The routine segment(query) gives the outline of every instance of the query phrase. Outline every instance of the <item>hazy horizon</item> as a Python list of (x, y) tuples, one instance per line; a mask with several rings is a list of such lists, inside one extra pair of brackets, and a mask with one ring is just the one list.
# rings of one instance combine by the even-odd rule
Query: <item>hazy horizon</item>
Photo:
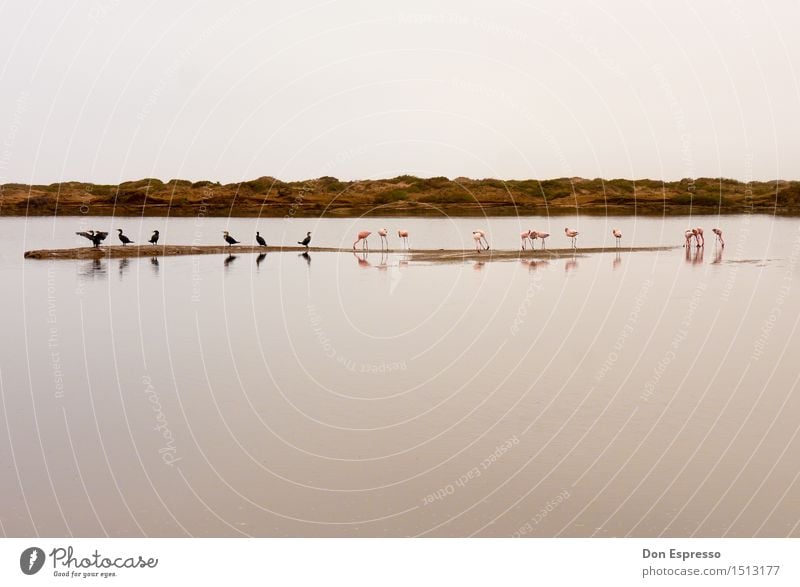
[(800, 56), (800, 41), (792, 30), (800, 15), (798, 2), (653, 5), (639, 2), (620, 2), (611, 8), (577, 0), (531, 6), (523, 2), (475, 3), (414, 1), (391, 6), (350, 2), (175, 2), (159, 6), (85, 0), (44, 6), (13, 0), (0, 7), (0, 183), (48, 184), (67, 181), (114, 184), (148, 177), (234, 183), (269, 175), (288, 182), (331, 175), (343, 180), (392, 178), (401, 175), (510, 179), (590, 178), (670, 181), (699, 177), (760, 181), (800, 179), (796, 154), (800, 149), (800, 87), (793, 62)]

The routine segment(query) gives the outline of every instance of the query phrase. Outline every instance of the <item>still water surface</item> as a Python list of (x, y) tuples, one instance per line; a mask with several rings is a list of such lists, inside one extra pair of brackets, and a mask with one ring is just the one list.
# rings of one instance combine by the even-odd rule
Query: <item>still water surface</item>
[[(229, 219), (0, 218), (0, 394), (0, 519), (5, 536), (195, 536), (775, 536), (800, 535), (798, 348), (800, 225), (797, 220), (743, 215), (718, 218), (344, 219), (333, 220)], [(226, 229), (247, 243), (259, 229), (271, 244), (292, 244), (310, 230), (317, 246), (351, 246), (356, 231), (407, 228), (417, 248), (472, 248), (471, 229), (486, 228), (493, 248), (517, 248), (521, 229), (551, 231), (550, 247), (565, 247), (564, 225), (579, 229), (579, 246), (613, 245), (610, 228), (621, 227), (626, 245), (679, 245), (687, 225), (704, 225), (708, 241), (704, 251), (603, 254), (551, 260), (419, 265), (398, 254), (284, 253), (52, 262), (22, 259), (25, 249), (81, 246), (74, 230), (121, 228), (141, 242), (157, 227), (167, 242), (216, 244)], [(710, 228), (720, 223), (725, 231), (725, 251), (714, 244)]]

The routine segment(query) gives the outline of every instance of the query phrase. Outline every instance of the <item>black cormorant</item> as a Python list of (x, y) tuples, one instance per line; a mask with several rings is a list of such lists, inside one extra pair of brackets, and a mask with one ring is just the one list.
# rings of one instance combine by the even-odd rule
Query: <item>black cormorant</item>
[(260, 234), (257, 230), (256, 236), (256, 240), (259, 246), (267, 247), (267, 244), (265, 240), (261, 235), (260, 237)]
[(308, 232), (306, 237), (301, 241), (298, 241), (298, 244), (302, 245), (308, 248), (309, 244), (311, 240), (311, 232)]
[(100, 231), (90, 230), (86, 232), (76, 232), (76, 236), (77, 235), (84, 237), (91, 241), (96, 248), (99, 247), (101, 242), (107, 237), (108, 233)]
[(224, 240), (228, 243), (228, 247), (234, 244), (239, 244), (239, 241), (235, 240), (234, 238), (230, 236), (228, 231), (223, 231)]
[(151, 244), (155, 245), (158, 243), (159, 237), (159, 232), (158, 230), (154, 230), (152, 235), (149, 241)]
[(119, 240), (121, 241), (123, 246), (128, 245), (126, 244), (131, 244), (135, 241), (130, 240), (125, 234), (124, 236), (122, 229), (117, 229), (119, 234), (118, 235)]

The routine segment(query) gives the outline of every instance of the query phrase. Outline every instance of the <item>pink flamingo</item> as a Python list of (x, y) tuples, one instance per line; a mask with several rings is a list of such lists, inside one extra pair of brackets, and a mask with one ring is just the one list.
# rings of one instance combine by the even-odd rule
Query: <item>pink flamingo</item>
[[(473, 237), (477, 242), (481, 243), (481, 247), (485, 242), (485, 249), (489, 251), (489, 246), (488, 241), (486, 238), (486, 233), (482, 230), (478, 229), (473, 231)], [(476, 237), (477, 234), (477, 239)]]
[(539, 238), (542, 242), (542, 244), (541, 248), (544, 249), (545, 247), (545, 239), (549, 237), (550, 235), (549, 233), (545, 232), (537, 231), (533, 231), (534, 234), (533, 239)]
[(388, 230), (385, 228), (383, 228), (378, 231), (381, 241), (381, 250), (383, 250), (384, 240), (386, 244), (386, 247), (387, 251), (389, 247), (388, 242)]
[(684, 247), (688, 248), (691, 247), (691, 241), (694, 236), (695, 238), (695, 234), (692, 229), (687, 229), (684, 233), (685, 239), (685, 243)]
[(691, 230), (695, 237), (697, 244), (696, 246), (699, 247), (704, 246), (704, 242), (703, 229), (702, 227), (697, 227)]
[(355, 251), (356, 245), (360, 242), (362, 242), (362, 249), (368, 249), (368, 243), (367, 239), (370, 234), (371, 236), (371, 231), (360, 231), (357, 235), (357, 240), (353, 244), (353, 248)]
[(405, 244), (406, 248), (409, 249), (410, 247), (408, 241), (409, 234), (408, 230), (398, 230), (398, 236), (401, 240), (401, 242)]
[(572, 239), (572, 244), (573, 248), (576, 248), (576, 239), (579, 234), (579, 232), (574, 230), (572, 230), (567, 227), (566, 229), (565, 227), (565, 234), (567, 237)]
[[(526, 244), (528, 240), (532, 239), (532, 235), (533, 231), (529, 230), (520, 233), (521, 242), (521, 246), (522, 250), (526, 250)], [(532, 248), (533, 248), (532, 242), (531, 244)]]
[(616, 240), (616, 246), (619, 247), (622, 234), (620, 230), (616, 228), (612, 229), (612, 233)]
[(480, 233), (476, 231), (477, 232), (473, 232), (473, 238), (475, 242), (475, 246), (476, 250), (480, 252), (481, 251), (483, 250), (482, 242), (481, 241), (482, 237)]
[(723, 248), (725, 245), (723, 238), (721, 229), (717, 228), (712, 228), (712, 232), (716, 235), (716, 241), (719, 241), (721, 244)]

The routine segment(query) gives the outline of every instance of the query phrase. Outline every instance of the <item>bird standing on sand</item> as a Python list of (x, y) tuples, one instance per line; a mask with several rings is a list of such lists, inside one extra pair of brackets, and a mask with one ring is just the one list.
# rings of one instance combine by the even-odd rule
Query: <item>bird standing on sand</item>
[(408, 230), (398, 230), (398, 236), (401, 240), (401, 245), (403, 242), (408, 250), (409, 246), (408, 240), (409, 234)]
[(386, 247), (387, 251), (389, 247), (388, 242), (388, 230), (385, 228), (383, 228), (378, 231), (381, 241), (381, 248), (383, 251), (384, 240), (386, 244)]
[(118, 233), (118, 237), (122, 244), (124, 246), (128, 244), (133, 244), (133, 242), (130, 238), (123, 234), (123, 233), (122, 229), (117, 229)]
[(358, 232), (356, 241), (353, 244), (353, 248), (355, 251), (356, 245), (360, 242), (362, 242), (362, 249), (368, 250), (368, 243), (367, 239), (371, 232), (369, 231), (362, 231)]
[(536, 238), (541, 239), (542, 243), (541, 249), (545, 249), (545, 239), (549, 237), (550, 235), (549, 233), (538, 231), (532, 231), (533, 235), (535, 235), (531, 238), (536, 239)]
[(489, 246), (488, 241), (486, 238), (486, 233), (482, 230), (478, 229), (473, 231), (473, 237), (477, 243), (480, 243), (481, 247), (485, 247), (486, 250), (489, 250)]
[(232, 236), (231, 237), (228, 231), (223, 231), (223, 237), (226, 242), (227, 242), (229, 247), (235, 244), (239, 244), (239, 241), (235, 240)]
[(716, 241), (719, 241), (722, 247), (726, 246), (725, 245), (722, 235), (722, 233), (721, 229), (717, 228), (712, 228), (712, 232), (716, 235)]
[(108, 233), (100, 231), (90, 230), (86, 232), (76, 232), (76, 235), (86, 238), (92, 242), (95, 248), (99, 247), (101, 242), (107, 237)]
[(616, 228), (612, 229), (612, 233), (616, 240), (616, 246), (619, 247), (622, 236), (622, 234), (620, 230)]
[(256, 234), (256, 240), (259, 246), (264, 247), (268, 246), (265, 240), (262, 236), (261, 237), (259, 231), (257, 231)]
[(159, 237), (160, 234), (158, 230), (154, 230), (152, 235), (149, 241), (152, 245), (156, 245), (158, 243)]
[(565, 227), (565, 235), (572, 240), (572, 244), (573, 248), (576, 248), (576, 240), (579, 233), (578, 231), (572, 230), (567, 227), (566, 229)]
[(308, 248), (311, 241), (311, 232), (308, 232), (306, 236), (302, 241), (298, 241), (297, 244), (299, 244)]

